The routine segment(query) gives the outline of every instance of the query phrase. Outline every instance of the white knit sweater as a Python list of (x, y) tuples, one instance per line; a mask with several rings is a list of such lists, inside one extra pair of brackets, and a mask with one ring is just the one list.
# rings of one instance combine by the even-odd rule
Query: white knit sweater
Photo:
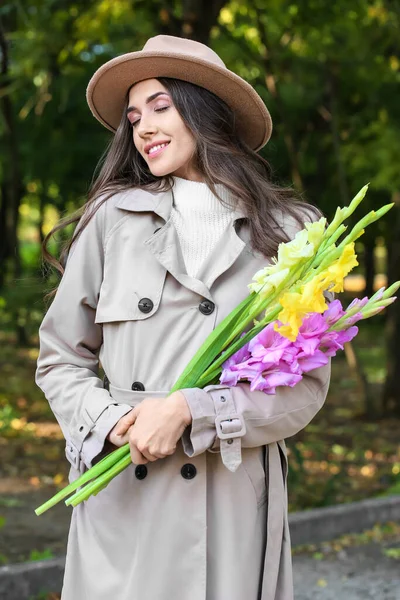
[[(173, 204), (171, 212), (171, 219), (177, 231), (187, 271), (190, 276), (196, 277), (200, 267), (219, 239), (224, 231), (230, 225), (232, 218), (231, 209), (222, 205), (220, 201), (209, 189), (206, 183), (188, 180), (173, 175), (174, 183), (172, 191), (173, 195)], [(216, 190), (221, 197), (233, 207), (233, 200), (230, 192), (223, 184), (216, 184)]]

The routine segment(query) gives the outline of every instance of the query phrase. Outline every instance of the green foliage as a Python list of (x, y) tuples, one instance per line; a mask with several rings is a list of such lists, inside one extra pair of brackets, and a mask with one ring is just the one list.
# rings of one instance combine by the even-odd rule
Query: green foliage
[(14, 407), (9, 404), (3, 404), (4, 400), (0, 406), (0, 435), (10, 431), (12, 422), (19, 417), (19, 413), (15, 409)]
[(398, 548), (385, 548), (382, 550), (384, 554), (390, 558), (393, 558), (397, 560), (400, 560), (400, 547), (396, 547)]
[[(273, 138), (260, 153), (272, 163), (276, 180), (305, 189), (307, 198), (331, 216), (337, 204), (344, 204), (365, 181), (371, 181), (368, 202), (375, 207), (385, 203), (399, 187), (399, 133), (400, 113), (397, 91), (400, 75), (400, 62), (395, 51), (400, 15), (395, 6), (361, 0), (350, 3), (342, 0), (329, 4), (322, 0), (314, 0), (310, 3), (273, 0), (266, 11), (263, 0), (232, 0), (219, 3), (211, 29), (209, 43), (221, 56), (228, 67), (247, 79), (257, 90), (270, 108), (274, 124)], [(141, 49), (148, 38), (161, 32), (176, 35), (190, 35), (189, 16), (182, 1), (176, 0), (167, 6), (164, 2), (88, 0), (75, 4), (38, 0), (25, 3), (4, 2), (0, 10), (10, 51), (9, 83), (4, 92), (9, 95), (13, 111), (24, 191), (19, 219), (23, 277), (28, 276), (38, 280), (40, 276), (39, 225), (48, 208), (57, 210), (45, 224), (46, 233), (55, 221), (83, 204), (92, 175), (111, 134), (92, 117), (85, 99), (86, 86), (94, 71), (107, 60), (122, 53)], [(0, 178), (7, 180), (12, 158), (6, 143), (0, 147)], [(17, 289), (18, 307), (35, 292), (33, 285), (28, 295)], [(384, 219), (375, 229), (385, 236), (388, 220)], [(52, 248), (58, 254), (57, 243)]]
[(53, 553), (50, 549), (46, 549), (42, 551), (39, 551), (35, 549), (33, 549), (30, 553), (29, 557), (28, 557), (27, 561), (30, 562), (47, 559), (51, 558), (55, 558)]

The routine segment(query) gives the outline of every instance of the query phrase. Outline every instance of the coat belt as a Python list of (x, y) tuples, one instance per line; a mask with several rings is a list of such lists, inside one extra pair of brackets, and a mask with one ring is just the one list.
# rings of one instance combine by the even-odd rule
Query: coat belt
[(117, 387), (110, 383), (109, 386), (109, 392), (113, 399), (119, 402), (128, 404), (133, 407), (135, 406), (146, 397), (167, 397), (171, 391), (133, 391), (127, 388), (121, 388)]
[(267, 527), (267, 541), (264, 565), (264, 575), (261, 600), (293, 600), (292, 561), (288, 518), (287, 479), (287, 469), (283, 474), (280, 454), (279, 441), (268, 444), (268, 459), (267, 463), (268, 471), (268, 504)]

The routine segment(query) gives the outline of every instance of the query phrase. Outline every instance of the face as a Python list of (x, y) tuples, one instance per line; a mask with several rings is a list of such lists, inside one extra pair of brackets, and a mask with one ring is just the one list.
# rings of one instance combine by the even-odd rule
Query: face
[[(175, 106), (167, 89), (155, 79), (148, 79), (137, 83), (130, 90), (127, 117), (131, 124), (133, 131), (133, 141), (136, 147), (146, 162), (152, 174), (159, 177), (169, 174), (196, 181), (202, 181), (201, 174), (194, 168), (192, 159), (195, 149), (195, 141), (194, 137), (183, 121)], [(163, 144), (163, 147), (151, 150), (151, 146)]]

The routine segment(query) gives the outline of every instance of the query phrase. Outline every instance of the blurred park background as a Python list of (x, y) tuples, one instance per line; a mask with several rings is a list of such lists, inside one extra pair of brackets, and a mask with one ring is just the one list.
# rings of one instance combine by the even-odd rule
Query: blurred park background
[[(331, 219), (336, 207), (346, 205), (365, 183), (371, 183), (358, 217), (391, 201), (396, 205), (385, 218), (370, 227), (356, 245), (360, 264), (347, 279), (342, 301), (371, 294), (374, 289), (400, 278), (400, 2), (393, 0), (169, 0), (4, 0), (0, 7), (0, 157), (0, 454), (0, 534), (12, 522), (13, 539), (4, 535), (0, 548), (0, 564), (50, 556), (64, 550), (64, 541), (51, 533), (46, 516), (36, 517), (32, 510), (66, 483), (69, 465), (64, 456), (64, 439), (45, 398), (34, 382), (38, 343), (38, 328), (45, 310), (43, 295), (57, 283), (57, 276), (41, 264), (41, 240), (57, 221), (83, 204), (95, 167), (111, 134), (92, 117), (85, 100), (86, 86), (95, 69), (117, 54), (141, 49), (149, 37), (163, 33), (196, 39), (211, 46), (231, 69), (251, 83), (266, 102), (275, 124), (271, 140), (260, 153), (271, 163), (276, 181), (292, 185)], [(290, 510), (301, 510), (400, 492), (400, 343), (400, 301), (361, 327), (359, 337), (334, 359), (331, 388), (325, 406), (306, 429), (287, 441), (290, 456), (289, 489)], [(69, 230), (54, 239), (51, 249), (56, 256)], [(62, 505), (58, 514), (67, 523), (71, 513)]]

